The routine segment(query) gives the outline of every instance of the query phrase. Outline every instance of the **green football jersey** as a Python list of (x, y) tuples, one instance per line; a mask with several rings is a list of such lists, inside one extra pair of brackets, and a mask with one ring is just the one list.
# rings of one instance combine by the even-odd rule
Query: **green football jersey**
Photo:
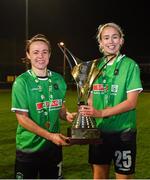
[[(111, 66), (109, 63), (102, 71), (102, 75), (98, 77), (93, 84), (93, 90), (92, 88), (93, 98), (93, 107), (99, 110), (108, 107), (112, 107), (122, 102), (127, 99), (127, 93), (129, 92), (138, 90), (139, 92), (142, 90), (142, 86), (140, 78), (140, 72), (139, 67), (135, 62), (135, 61), (129, 58), (124, 55), (119, 55)], [(117, 115), (103, 118), (96, 118), (97, 127), (99, 127), (102, 131), (107, 132), (117, 132), (126, 130), (131, 129), (136, 129), (136, 114), (135, 109)], [(99, 68), (101, 68), (102, 67), (104, 63), (104, 59), (101, 60), (99, 64)]]
[[(49, 71), (50, 73), (49, 77), (41, 78), (35, 78), (31, 70), (28, 70), (28, 71), (17, 77), (13, 85), (12, 92), (12, 106), (11, 110), (15, 112), (16, 111), (28, 112), (30, 118), (37, 124), (43, 128), (48, 130), (50, 132), (60, 132), (60, 125), (59, 112), (62, 106), (66, 92), (66, 84), (64, 80), (61, 75), (55, 72)], [(19, 149), (26, 152), (33, 152), (41, 149), (45, 147), (47, 143), (47, 140), (27, 130), (20, 125), (18, 124), (16, 136), (16, 143), (17, 149)]]

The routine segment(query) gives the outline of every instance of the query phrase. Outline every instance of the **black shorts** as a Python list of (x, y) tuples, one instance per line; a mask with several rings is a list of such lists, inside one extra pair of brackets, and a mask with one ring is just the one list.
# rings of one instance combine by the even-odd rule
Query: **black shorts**
[(27, 153), (20, 151), (16, 151), (15, 174), (15, 179), (34, 179), (38, 178), (43, 179), (61, 179), (62, 177), (62, 147), (54, 144), (50, 147), (48, 148), (38, 152), (32, 153)]
[(101, 134), (102, 142), (101, 144), (97, 144), (91, 145), (89, 147), (89, 163), (94, 164), (102, 165), (106, 164), (110, 165), (112, 160), (114, 161), (114, 164), (115, 172), (121, 174), (133, 174), (135, 171), (136, 148), (136, 131), (127, 131), (129, 132), (115, 133), (106, 133), (102, 132)]

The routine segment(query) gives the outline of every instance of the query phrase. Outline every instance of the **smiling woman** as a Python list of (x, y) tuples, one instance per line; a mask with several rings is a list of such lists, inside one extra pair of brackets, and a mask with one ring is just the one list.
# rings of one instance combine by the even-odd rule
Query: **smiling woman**
[(26, 55), (31, 64), (31, 68), (24, 73), (17, 77), (13, 85), (12, 92), (12, 106), (11, 110), (16, 113), (18, 124), (16, 138), (16, 151), (15, 174), (15, 178), (32, 179), (36, 178), (38, 174), (43, 179), (47, 178), (50, 179), (56, 179), (62, 177), (61, 166), (62, 168), (62, 145), (68, 145), (69, 138), (60, 133), (60, 118), (65, 119), (70, 122), (73, 120), (73, 116), (70, 112), (66, 113), (66, 109), (65, 107), (64, 100), (66, 92), (66, 84), (64, 80), (61, 75), (48, 69), (47, 68), (51, 52), (51, 47), (49, 42), (44, 35), (39, 34), (27, 41), (26, 50)]
[(121, 54), (121, 48), (124, 42), (124, 36), (122, 30), (119, 25), (112, 22), (103, 24), (98, 27), (97, 38), (98, 42), (100, 51), (103, 53), (103, 57), (99, 59), (99, 62), (97, 68), (101, 70), (102, 67), (104, 67), (101, 72), (101, 76), (100, 76), (94, 81), (92, 91), (90, 97), (88, 101), (89, 102), (88, 106), (81, 106), (80, 112), (86, 116), (90, 116), (95, 117), (96, 121), (97, 127), (101, 131), (102, 143), (97, 145), (90, 145), (89, 150), (89, 163), (91, 163), (93, 168), (93, 179), (109, 179), (109, 171), (112, 160), (114, 163), (115, 174), (117, 179), (127, 179), (132, 178), (135, 171), (136, 147), (136, 130), (137, 132), (136, 123), (136, 107), (139, 93), (143, 90), (140, 77), (140, 71), (139, 67), (135, 61), (125, 55)]

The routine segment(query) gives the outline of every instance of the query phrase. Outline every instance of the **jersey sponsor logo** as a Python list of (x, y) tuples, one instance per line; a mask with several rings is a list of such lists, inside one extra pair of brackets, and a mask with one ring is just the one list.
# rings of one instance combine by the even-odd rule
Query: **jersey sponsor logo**
[(105, 86), (102, 84), (94, 84), (93, 86), (93, 90), (94, 94), (103, 94), (109, 92), (109, 88), (110, 90), (111, 95), (116, 95), (118, 91), (118, 85), (111, 85), (111, 87), (110, 89), (107, 83)]
[(104, 91), (104, 87), (103, 84), (94, 84), (93, 87), (93, 91)]
[(36, 103), (36, 108), (37, 110), (41, 110), (44, 108), (42, 107), (52, 108), (50, 107), (55, 108), (62, 106), (62, 99), (56, 99), (51, 102), (47, 101), (43, 102), (40, 102)]

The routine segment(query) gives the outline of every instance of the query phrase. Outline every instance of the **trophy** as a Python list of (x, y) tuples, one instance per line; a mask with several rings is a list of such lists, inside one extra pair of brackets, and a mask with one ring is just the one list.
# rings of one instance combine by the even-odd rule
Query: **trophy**
[[(97, 64), (97, 60), (92, 60), (94, 61), (89, 61), (80, 63), (76, 65), (72, 68), (71, 73), (75, 81), (77, 86), (78, 103), (79, 107), (81, 105), (86, 105), (88, 104), (87, 101), (89, 97), (93, 82), (99, 74), (99, 70), (96, 68)], [(68, 136), (70, 136), (71, 145), (72, 144), (83, 144), (100, 143), (100, 133), (99, 129), (96, 128), (96, 123), (94, 118), (93, 117), (85, 116), (82, 115), (78, 112), (76, 117), (71, 128), (68, 128)]]
[[(102, 70), (106, 64), (99, 70), (97, 67), (98, 60), (97, 59), (90, 61), (83, 61), (73, 55), (64, 45), (58, 44), (59, 47), (63, 53), (69, 64), (71, 69), (71, 73), (76, 83), (77, 88), (78, 106), (83, 105), (87, 105), (87, 102), (91, 91), (92, 85), (95, 79), (101, 74)], [(68, 128), (68, 135), (70, 138), (70, 144), (88, 144), (99, 143), (101, 142), (100, 137), (101, 134), (99, 129), (97, 128), (96, 127), (96, 123), (94, 118), (93, 117), (85, 116), (81, 115), (79, 111), (76, 117), (74, 120), (71, 128)]]

